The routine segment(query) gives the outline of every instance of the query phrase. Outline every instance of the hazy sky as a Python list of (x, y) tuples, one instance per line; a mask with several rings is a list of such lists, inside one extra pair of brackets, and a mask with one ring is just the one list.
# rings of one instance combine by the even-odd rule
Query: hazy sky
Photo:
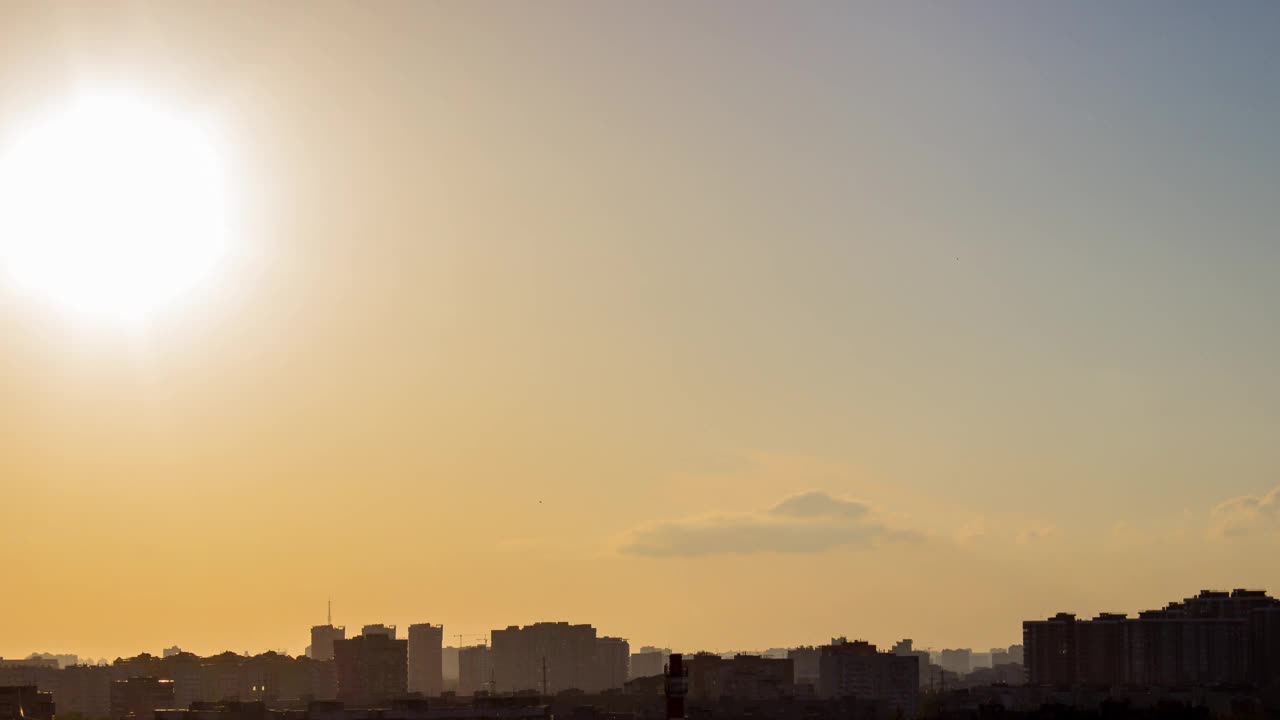
[(542, 620), (590, 621), (606, 633), (687, 650), (796, 645), (841, 636), (983, 649), (1020, 641), (1020, 620), (1058, 612), (1139, 611), (1208, 587), (1280, 589), (1280, 330), (1280, 44), (1280, 5), (1272, 2), (893, 3), (5, 3), (0, 6), (0, 130), (83, 87), (110, 86), (216, 115), (230, 141), (246, 255), (223, 273), (219, 289), (137, 335), (72, 325), (0, 287), (0, 481), (4, 492), (0, 656), (47, 650), (113, 657), (175, 644), (199, 652), (283, 647), (299, 654), (331, 597), (339, 624), (444, 622), (447, 636)]

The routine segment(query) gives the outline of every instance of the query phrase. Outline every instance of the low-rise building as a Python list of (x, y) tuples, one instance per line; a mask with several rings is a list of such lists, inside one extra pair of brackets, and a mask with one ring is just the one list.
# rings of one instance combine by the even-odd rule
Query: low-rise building
[(175, 705), (173, 681), (160, 679), (155, 677), (132, 677), (125, 680), (113, 680), (110, 691), (110, 717), (114, 720), (154, 720), (154, 714), (157, 709), (171, 708)]
[(34, 685), (24, 685), (20, 686), (0, 686), (0, 720), (53, 720), (55, 707), (52, 693), (41, 691)]
[(731, 660), (709, 653), (698, 653), (683, 658), (688, 680), (688, 699), (692, 702), (716, 702), (726, 698), (741, 701), (754, 701), (792, 696), (796, 693), (794, 679), (794, 663), (792, 659), (765, 658), (761, 656), (737, 654)]

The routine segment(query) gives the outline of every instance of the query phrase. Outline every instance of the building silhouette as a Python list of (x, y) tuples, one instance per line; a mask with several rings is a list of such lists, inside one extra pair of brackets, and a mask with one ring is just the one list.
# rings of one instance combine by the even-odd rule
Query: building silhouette
[(1057, 686), (1134, 684), (1147, 686), (1206, 685), (1253, 683), (1261, 686), (1280, 679), (1280, 627), (1280, 601), (1263, 592), (1239, 589), (1229, 592), (1204, 590), (1195, 597), (1168, 604), (1164, 609), (1143, 611), (1135, 619), (1120, 613), (1103, 613), (1090, 620), (1079, 620), (1071, 613), (1060, 613), (1045, 620), (1025, 621), (1023, 627), (1028, 683)]
[(1023, 645), (1012, 645), (1006, 648), (994, 648), (990, 651), (991, 657), (991, 664), (993, 668), (1010, 664), (1022, 664), (1024, 658)]
[(265, 703), (257, 701), (252, 702), (234, 701), (212, 702), (201, 701), (191, 704), (187, 709), (169, 709), (157, 711), (155, 720), (268, 720), (281, 714), (269, 710)]
[(23, 665), (0, 668), (0, 685), (35, 685), (43, 692), (52, 692), (62, 715), (74, 714), (97, 719), (110, 717), (113, 683), (134, 678), (153, 678), (170, 682), (174, 696), (167, 707), (188, 707), (195, 702), (247, 701), (260, 700), (271, 702), (289, 701), (295, 703), (311, 700), (332, 700), (336, 698), (336, 673), (333, 661), (319, 661), (304, 657), (292, 657), (273, 652), (244, 656), (229, 652), (202, 658), (186, 651), (162, 658), (145, 653), (134, 657), (118, 659), (110, 665), (73, 665), (60, 670), (52, 667)]
[(131, 677), (127, 679), (113, 681), (110, 690), (110, 717), (114, 720), (154, 720), (155, 710), (174, 707), (174, 689), (172, 680), (165, 680), (154, 677)]
[(1025, 669), (1021, 664), (1011, 663), (1005, 663), (988, 667), (975, 668), (970, 674), (961, 679), (957, 679), (956, 687), (971, 688), (981, 686), (998, 685), (1021, 686), (1025, 684)]
[(569, 690), (592, 692), (621, 687), (626, 678), (629, 651), (626, 641), (618, 638), (599, 638), (594, 627), (586, 624), (572, 625), (566, 622), (543, 622), (522, 627), (514, 626), (492, 632), (493, 691), (500, 692), (534, 691), (546, 695)]
[(26, 658), (29, 660), (53, 660), (58, 668), (64, 668), (75, 665), (80, 664), (80, 660), (77, 655), (65, 653), (33, 653)]
[(347, 705), (370, 707), (407, 694), (407, 640), (398, 640), (383, 632), (374, 632), (334, 642), (335, 667), (337, 682), (337, 699)]
[(0, 658), (0, 668), (37, 668), (58, 669), (58, 661), (54, 658), (29, 657), (24, 659), (12, 659)]
[(311, 634), (310, 657), (317, 660), (329, 661), (334, 659), (333, 646), (336, 641), (343, 640), (346, 636), (345, 627), (327, 624), (311, 627)]
[(202, 659), (199, 678), (201, 685), (198, 697), (214, 701), (238, 699), (246, 689), (241, 680), (245, 657), (229, 651)]
[(458, 661), (459, 648), (452, 646), (446, 646), (442, 648), (442, 689), (447, 692), (457, 690), (459, 676)]
[(56, 686), (49, 688), (55, 692), (59, 712), (69, 715), (74, 714), (92, 718), (106, 718), (110, 712), (111, 688), (113, 677), (112, 668), (105, 666), (76, 665), (62, 669), (58, 675)]
[(945, 649), (940, 652), (937, 662), (941, 667), (960, 676), (968, 674), (973, 668), (972, 650), (968, 648)]
[(930, 673), (931, 664), (929, 651), (925, 650), (918, 650), (914, 648), (914, 641), (909, 638), (898, 641), (890, 651), (896, 655), (904, 657), (913, 657), (917, 659), (919, 676), (922, 686), (927, 683), (927, 679)]
[(1248, 613), (1249, 669), (1252, 682), (1261, 688), (1280, 679), (1280, 606), (1271, 605), (1252, 608)]
[(592, 683), (592, 688), (599, 690), (623, 687), (628, 678), (630, 661), (630, 647), (628, 641), (622, 638), (614, 637), (601, 637), (596, 640), (594, 668), (596, 675)]
[[(352, 708), (336, 702), (315, 702), (307, 704), (305, 708), (273, 709), (264, 703), (235, 701), (195, 703), (188, 708), (162, 710), (156, 713), (156, 720), (552, 720), (551, 707), (535, 698), (517, 697), (513, 698), (475, 698), (465, 702), (431, 702), (421, 698), (404, 698), (378, 708)], [(579, 709), (568, 704), (557, 717), (587, 720), (596, 716), (592, 713), (585, 716), (570, 711)]]
[(800, 685), (808, 685), (816, 688), (819, 681), (820, 655), (819, 649), (813, 646), (801, 646), (789, 650), (787, 656), (793, 663), (793, 682)]
[(628, 679), (663, 675), (667, 659), (672, 652), (668, 649), (662, 649), (650, 646), (644, 646), (637, 652), (631, 654), (628, 665)]
[(478, 692), (491, 690), (493, 681), (492, 660), (490, 648), (485, 645), (477, 645), (458, 649), (458, 695), (463, 696), (473, 695)]
[(34, 687), (40, 692), (53, 692), (57, 690), (58, 682), (63, 671), (59, 670), (56, 666), (56, 661), (47, 661), (43, 660), (36, 662), (24, 660), (6, 660), (0, 663), (0, 686), (9, 687)]
[(40, 691), (35, 685), (22, 685), (20, 686), (0, 686), (0, 720), (54, 720), (55, 705), (52, 693)]
[(852, 698), (880, 701), (892, 712), (899, 712), (908, 718), (915, 717), (919, 705), (920, 661), (916, 656), (881, 652), (872, 644), (862, 641), (849, 641), (843, 637), (833, 639), (831, 644), (821, 647), (818, 692), (820, 698)]
[(1034, 685), (1073, 685), (1076, 680), (1076, 646), (1075, 615), (1063, 612), (1041, 621), (1025, 621), (1023, 625), (1024, 645), (1026, 649), (1026, 659), (1028, 682)]
[(373, 635), (381, 635), (386, 636), (392, 639), (396, 638), (397, 627), (393, 625), (380, 624), (369, 624), (362, 627), (361, 635), (365, 637)]
[(738, 654), (729, 659), (710, 653), (698, 653), (692, 656), (683, 656), (683, 665), (687, 675), (688, 699), (693, 702), (717, 702), (728, 699), (743, 702), (770, 700), (795, 695), (794, 672), (794, 662), (790, 659), (767, 658), (757, 655)]
[(1021, 644), (1017, 644), (1008, 646), (1009, 662), (1020, 664), (1025, 664), (1025, 646)]
[(442, 654), (443, 650), (443, 626), (425, 623), (410, 625), (408, 631), (408, 692), (418, 692), (433, 698), (441, 695), (443, 688)]

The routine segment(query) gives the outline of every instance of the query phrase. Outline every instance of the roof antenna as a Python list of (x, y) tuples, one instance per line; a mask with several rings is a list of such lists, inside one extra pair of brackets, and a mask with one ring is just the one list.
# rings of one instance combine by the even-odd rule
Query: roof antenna
[(328, 615), (327, 619), (328, 625), (332, 626), (332, 603), (331, 598), (328, 602)]

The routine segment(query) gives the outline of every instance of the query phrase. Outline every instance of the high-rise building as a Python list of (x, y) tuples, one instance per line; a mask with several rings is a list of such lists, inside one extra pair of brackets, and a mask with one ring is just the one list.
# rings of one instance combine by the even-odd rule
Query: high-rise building
[[(1200, 617), (1188, 614), (1185, 607), (1175, 603), (1165, 609), (1140, 612), (1138, 618), (1123, 620), (1124, 673), (1117, 681), (1145, 685), (1186, 685), (1239, 684), (1247, 681), (1248, 641), (1248, 618)], [(1074, 657), (1078, 681), (1083, 681), (1082, 674), (1095, 675), (1092, 665), (1101, 653), (1081, 646), (1094, 622), (1077, 622), (1077, 651)]]
[(408, 691), (435, 697), (441, 695), (443, 682), (442, 661), (443, 639), (443, 626), (424, 623), (410, 625), (408, 631)]
[(1076, 616), (1069, 613), (1060, 613), (1043, 621), (1027, 621), (1023, 623), (1023, 643), (1025, 648), (1028, 683), (1035, 685), (1069, 685), (1075, 683), (1075, 630)]
[(442, 686), (445, 691), (456, 691), (459, 676), (458, 659), (459, 648), (452, 646), (446, 646), (442, 648), (442, 672), (443, 684)]
[[(1077, 620), (1073, 614), (1061, 613), (1047, 620), (1023, 622), (1027, 679), (1033, 685), (1102, 685), (1131, 684), (1156, 686), (1240, 684), (1251, 681), (1262, 684), (1269, 680), (1265, 657), (1280, 656), (1280, 629), (1273, 636), (1266, 633), (1267, 618), (1280, 611), (1280, 601), (1258, 591), (1236, 589), (1230, 592), (1204, 590), (1195, 597), (1168, 604), (1164, 609), (1143, 611), (1135, 619), (1117, 613), (1104, 613), (1091, 620)], [(1269, 678), (1280, 679), (1280, 667)]]
[(596, 671), (596, 676), (593, 683), (593, 689), (600, 690), (619, 688), (623, 687), (628, 678), (630, 655), (630, 647), (627, 640), (615, 637), (599, 637), (596, 642), (596, 656), (593, 664)]
[(489, 647), (482, 645), (470, 646), (458, 649), (458, 696), (470, 696), (478, 692), (491, 690), (493, 677), (492, 673), (491, 654)]
[(1126, 619), (1125, 614), (1103, 613), (1090, 622), (1079, 622), (1075, 624), (1075, 639), (1076, 665), (1074, 675), (1076, 682), (1089, 685), (1115, 685), (1125, 682), (1126, 644), (1125, 631)]
[(920, 664), (917, 656), (878, 652), (876, 646), (864, 641), (850, 642), (842, 637), (833, 639), (831, 644), (821, 647), (818, 693), (823, 698), (855, 697), (862, 699), (882, 701), (891, 713), (899, 713), (908, 718), (915, 717), (919, 702)]
[(1252, 682), (1259, 687), (1266, 687), (1280, 679), (1280, 607), (1256, 607), (1249, 611), (1249, 626), (1250, 672)]
[(388, 626), (380, 623), (366, 625), (362, 627), (361, 635), (367, 637), (371, 635), (383, 635), (395, 640), (397, 630), (396, 626), (392, 625)]
[(397, 640), (384, 633), (374, 633), (334, 642), (335, 667), (337, 676), (337, 699), (349, 705), (368, 707), (383, 703), (407, 693), (407, 640)]
[(310, 657), (317, 660), (326, 661), (334, 659), (333, 646), (336, 641), (343, 640), (346, 636), (345, 627), (327, 624), (311, 627), (311, 634)]
[(495, 692), (534, 691), (549, 695), (571, 689), (592, 692), (603, 690), (601, 676), (594, 668), (598, 655), (596, 629), (590, 625), (571, 625), (566, 622), (544, 622), (522, 627), (514, 626), (492, 632), (492, 658)]

